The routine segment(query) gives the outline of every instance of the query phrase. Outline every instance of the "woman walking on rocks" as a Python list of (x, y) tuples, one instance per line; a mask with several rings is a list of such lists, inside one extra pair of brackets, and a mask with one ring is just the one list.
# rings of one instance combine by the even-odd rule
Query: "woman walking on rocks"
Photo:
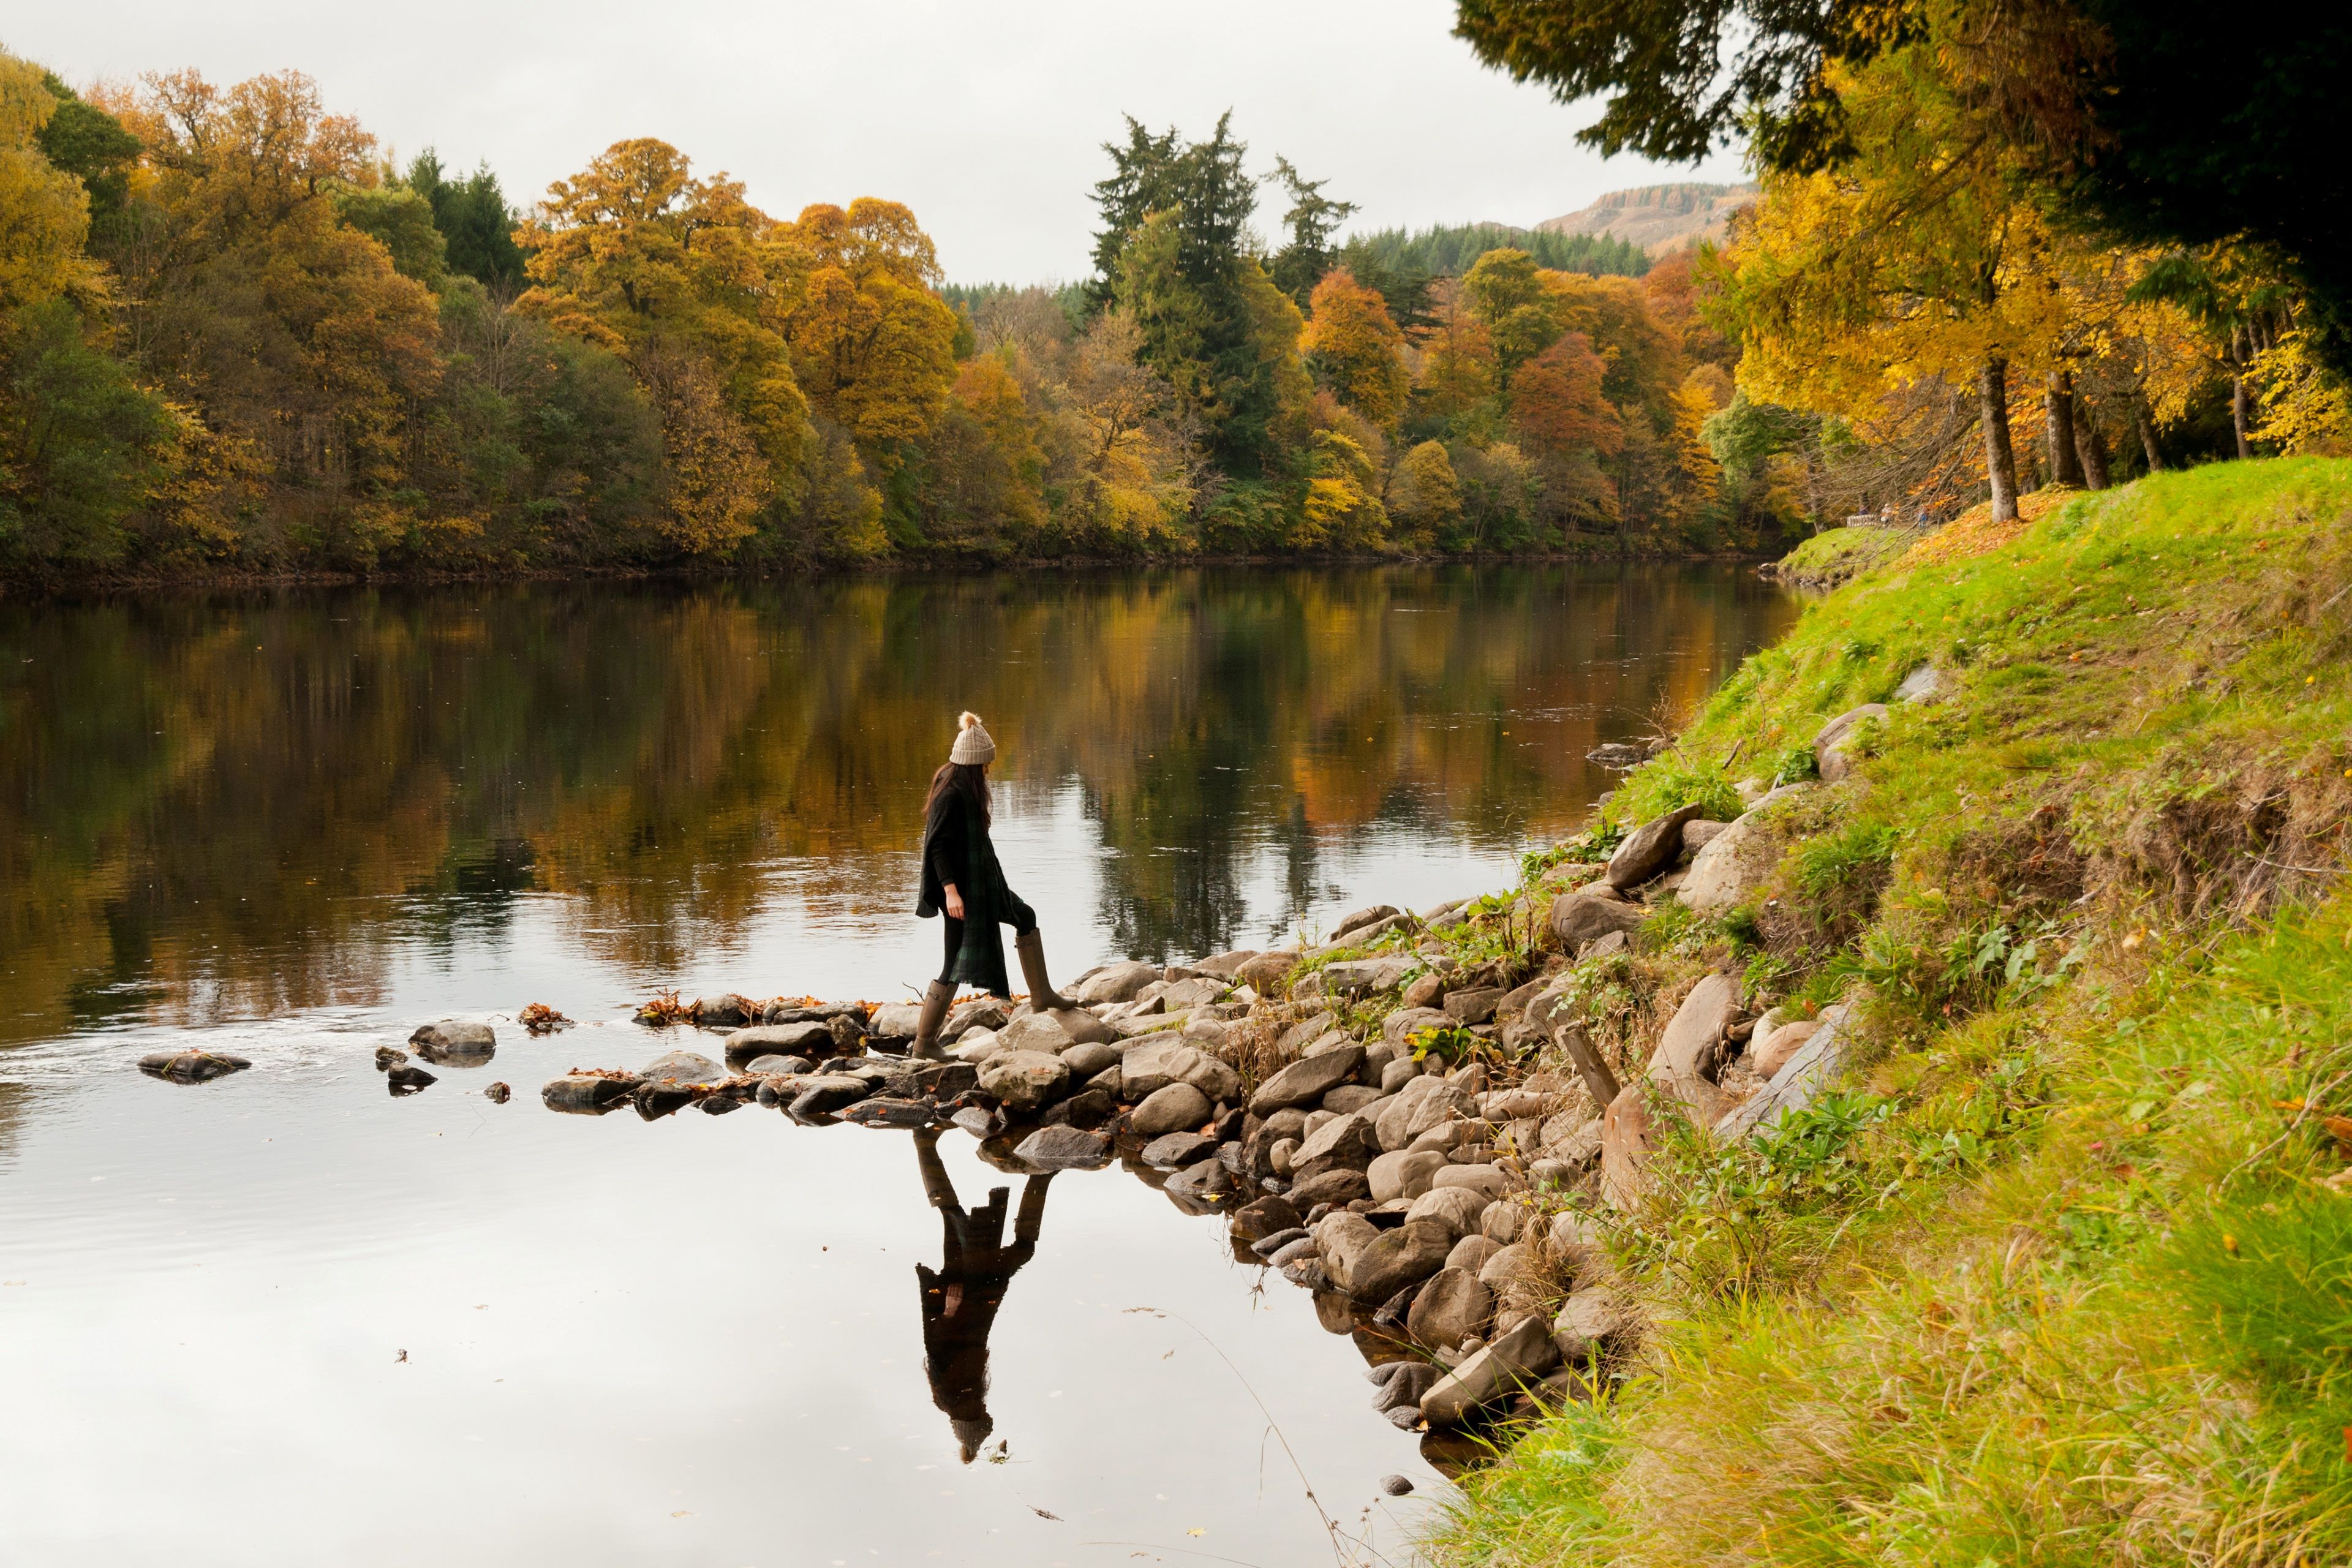
[(934, 774), (927, 804), (918, 917), (929, 918), (944, 912), (944, 961), (939, 976), (927, 989), (911, 1055), (934, 1060), (945, 1055), (936, 1039), (960, 982), (1007, 998), (1011, 994), (999, 924), (1013, 924), (1033, 1012), (1068, 1007), (1050, 982), (1034, 910), (1009, 888), (990, 838), (991, 811), (986, 773), (996, 753), (993, 742), (977, 716), (965, 710), (948, 762)]

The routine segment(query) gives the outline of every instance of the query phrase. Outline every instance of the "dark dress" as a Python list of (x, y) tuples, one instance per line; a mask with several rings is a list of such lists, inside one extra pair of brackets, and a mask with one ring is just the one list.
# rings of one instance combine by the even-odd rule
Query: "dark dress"
[(938, 1271), (918, 1264), (927, 1373), (937, 1406), (950, 1417), (964, 1462), (971, 1463), (993, 1426), (987, 1409), (989, 1334), (1012, 1278), (1035, 1252), (1050, 1174), (1028, 1178), (1016, 1215), (1013, 1246), (1003, 1245), (1008, 1189), (992, 1188), (987, 1205), (970, 1213), (962, 1208), (936, 1152), (937, 1131), (918, 1132), (915, 1143), (926, 1193), (943, 1221), (943, 1258)]
[(1000, 925), (1010, 923), (1021, 936), (1036, 928), (1034, 913), (1007, 885), (977, 803), (959, 791), (943, 795), (928, 815), (923, 842), (921, 883), (916, 912), (920, 919), (943, 913), (946, 885), (954, 884), (964, 905), (964, 918), (947, 917), (940, 982), (968, 984), (1000, 997), (1012, 995)]

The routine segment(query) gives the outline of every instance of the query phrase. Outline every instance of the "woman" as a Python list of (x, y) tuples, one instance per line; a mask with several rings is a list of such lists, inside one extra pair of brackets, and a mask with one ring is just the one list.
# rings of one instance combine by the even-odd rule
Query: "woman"
[(1007, 885), (989, 836), (991, 816), (986, 769), (996, 754), (992, 741), (974, 713), (963, 712), (949, 762), (935, 773), (927, 803), (918, 916), (928, 919), (945, 910), (944, 959), (940, 975), (927, 989), (911, 1055), (935, 1060), (945, 1055), (936, 1039), (960, 981), (1003, 996), (1011, 996), (999, 924), (1012, 923), (1033, 1011), (1044, 1012), (1070, 1006), (1051, 986), (1034, 912)]

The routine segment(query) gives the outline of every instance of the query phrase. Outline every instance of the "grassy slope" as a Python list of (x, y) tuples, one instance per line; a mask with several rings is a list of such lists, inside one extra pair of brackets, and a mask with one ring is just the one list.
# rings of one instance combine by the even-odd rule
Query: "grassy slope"
[(1872, 1047), (1852, 1086), (1780, 1143), (1715, 1152), (1691, 1135), (1668, 1140), (1647, 1208), (1615, 1229), (1614, 1253), (1657, 1321), (1612, 1401), (1556, 1418), (1477, 1481), (1433, 1553), (1461, 1563), (2342, 1563), (2352, 1552), (2352, 892), (2341, 893), (2352, 765), (2352, 463), (2317, 459), (2221, 465), (2077, 500), (1978, 557), (1930, 547), (1817, 605), (1785, 642), (1748, 661), (1668, 754), (1632, 779), (1611, 809), (1627, 821), (1749, 774), (1802, 772), (1805, 744), (1823, 719), (1888, 692), (1921, 659), (1948, 672), (1946, 700), (1894, 711), (1859, 779), (1814, 793), (1759, 905), (1715, 923), (1656, 921), (1633, 967), (1704, 960), (1744, 970), (1755, 999), (1859, 1000)]

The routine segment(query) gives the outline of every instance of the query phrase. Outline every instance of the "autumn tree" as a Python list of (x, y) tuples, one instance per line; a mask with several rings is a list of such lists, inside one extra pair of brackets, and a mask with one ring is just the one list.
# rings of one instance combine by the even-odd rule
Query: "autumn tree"
[[(579, 175), (557, 183), (518, 236), (532, 284), (517, 307), (627, 359), (661, 410), (675, 481), (671, 535), (677, 547), (696, 554), (725, 552), (751, 535), (764, 507), (797, 499), (809, 442), (808, 404), (796, 381), (783, 329), (810, 269), (806, 256), (724, 175), (698, 179), (684, 153), (656, 139), (616, 142)], [(859, 507), (856, 537), (869, 538)]]
[(366, 564), (408, 540), (432, 517), (403, 482), (417, 413), (438, 385), (437, 310), (425, 286), (400, 273), (383, 244), (341, 221), (340, 197), (380, 184), (372, 138), (351, 118), (327, 113), (312, 81), (286, 72), (219, 89), (192, 71), (148, 77), (143, 92), (124, 105), (124, 122), (144, 146), (145, 178), (132, 188), (137, 212), (105, 254), (124, 279), (123, 343), (136, 367), (199, 415), (218, 437), (248, 447), (270, 483), (303, 492), (307, 505), (286, 514), (293, 526), (262, 548), (314, 551), (340, 563)]
[(1342, 402), (1381, 427), (1392, 427), (1402, 414), (1410, 381), (1402, 362), (1403, 341), (1380, 293), (1360, 284), (1345, 269), (1332, 269), (1314, 288), (1310, 301), (1310, 316), (1301, 346), (1313, 375)]
[(1927, 380), (1974, 390), (1995, 517), (2014, 519), (2020, 481), (2009, 428), (2012, 378), (2039, 374), (2063, 327), (2063, 300), (2048, 268), (2048, 226), (1994, 144), (1955, 134), (1953, 105), (1922, 50), (1887, 56), (1840, 95), (1859, 150), (1837, 173), (1768, 178), (1764, 205), (1735, 233), (1717, 316), (1743, 339), (1739, 384), (1761, 400), (1864, 420), (1886, 393)]

